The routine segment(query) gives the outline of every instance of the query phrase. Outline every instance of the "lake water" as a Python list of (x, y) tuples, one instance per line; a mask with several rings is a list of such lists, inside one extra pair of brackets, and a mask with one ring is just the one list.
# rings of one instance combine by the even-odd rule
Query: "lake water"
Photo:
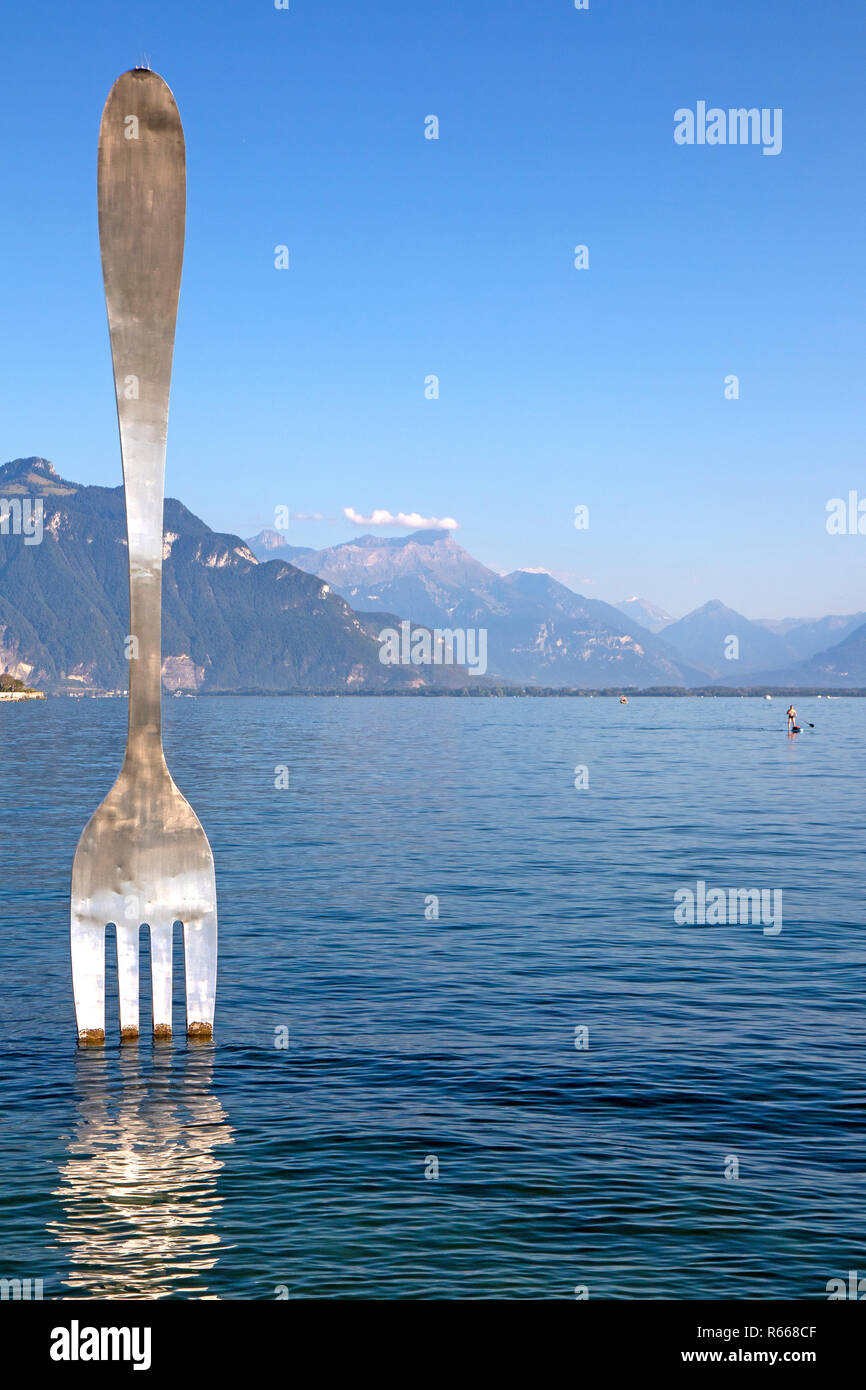
[[(0, 706), (6, 752), (0, 886), (0, 1277), (43, 1278), (45, 1297), (369, 1298), (572, 1298), (582, 1284), (593, 1298), (824, 1298), (826, 1280), (866, 1266), (864, 1161), (863, 759), (866, 701), (802, 699), (797, 708), (817, 728), (786, 737), (783, 699), (647, 699), (215, 698), (167, 700), (165, 740), (170, 768), (206, 826), (216, 858), (220, 916), (220, 968), (214, 1045), (186, 1047), (178, 992), (175, 1043), (120, 1049), (113, 1014), (105, 1050), (76, 1049), (68, 954), (69, 873), (79, 832), (117, 773), (125, 736), (126, 702), (53, 700)], [(674, 922), (674, 893), (703, 879), (709, 887), (782, 889), (783, 928), (771, 935), (757, 922), (702, 926)], [(587, 767), (589, 787), (574, 787), (577, 766)], [(279, 766), (289, 768), (289, 788), (274, 786)]]

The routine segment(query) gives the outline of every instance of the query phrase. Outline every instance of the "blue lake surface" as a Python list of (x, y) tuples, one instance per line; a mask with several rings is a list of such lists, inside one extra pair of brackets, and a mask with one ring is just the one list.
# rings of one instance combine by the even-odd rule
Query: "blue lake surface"
[[(0, 1277), (43, 1278), (45, 1297), (368, 1298), (570, 1299), (584, 1285), (592, 1298), (824, 1298), (827, 1280), (866, 1267), (864, 1151), (864, 699), (797, 700), (800, 716), (818, 727), (788, 739), (782, 699), (616, 699), (210, 698), (165, 701), (168, 765), (205, 825), (216, 857), (220, 919), (220, 965), (214, 1045), (187, 1046), (177, 978), (174, 1043), (120, 1048), (111, 989), (106, 1049), (77, 1050), (68, 955), (69, 874), (79, 833), (119, 770), (125, 735), (125, 700), (2, 703), (6, 810), (0, 855)], [(756, 924), (677, 925), (673, 894), (701, 879), (710, 887), (782, 889), (784, 926), (776, 936)], [(588, 768), (589, 787), (574, 787), (577, 765)], [(289, 768), (289, 788), (274, 786), (280, 764)]]

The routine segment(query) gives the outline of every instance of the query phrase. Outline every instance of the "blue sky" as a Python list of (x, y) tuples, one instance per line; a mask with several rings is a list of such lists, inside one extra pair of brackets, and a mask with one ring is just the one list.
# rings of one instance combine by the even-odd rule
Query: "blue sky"
[[(0, 459), (39, 453), (78, 481), (118, 485), (120, 469), (96, 228), (95, 167), (99, 114), (115, 76), (146, 58), (173, 88), (185, 127), (188, 157), (188, 225), (169, 431), (167, 488), (214, 527), (246, 535), (272, 523), (277, 505), (337, 520), (291, 523), (293, 544), (329, 545), (367, 529), (344, 520), (343, 507), (457, 518), (457, 540), (495, 569), (545, 566), (582, 593), (611, 601), (638, 593), (678, 615), (714, 597), (751, 616), (806, 616), (863, 609), (864, 537), (826, 534), (826, 501), (865, 486), (863, 82), (866, 9), (859, 0), (591, 0), (587, 12), (564, 0), (295, 0), (282, 12), (269, 0), (112, 3), (18, 8), (2, 18), (4, 65)], [(783, 152), (774, 158), (751, 146), (676, 146), (673, 112), (697, 104), (783, 109)], [(291, 269), (274, 269), (274, 246), (289, 245)], [(573, 269), (575, 244), (589, 245), (589, 270)], [(590, 506), (589, 530), (574, 530), (577, 503)], [(424, 139), (425, 116), (440, 118), (440, 140)], [(727, 374), (740, 377), (740, 399), (724, 399)], [(440, 377), (440, 399), (424, 399), (427, 375)]]

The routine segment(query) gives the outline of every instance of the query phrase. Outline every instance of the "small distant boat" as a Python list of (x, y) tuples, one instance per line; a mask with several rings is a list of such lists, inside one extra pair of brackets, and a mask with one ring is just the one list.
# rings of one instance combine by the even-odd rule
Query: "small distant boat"
[(619, 702), (622, 704), (627, 704), (628, 702), (627, 698), (625, 696), (621, 696)]
[(765, 699), (767, 700), (771, 700), (772, 698), (773, 697), (769, 694), (765, 694)]

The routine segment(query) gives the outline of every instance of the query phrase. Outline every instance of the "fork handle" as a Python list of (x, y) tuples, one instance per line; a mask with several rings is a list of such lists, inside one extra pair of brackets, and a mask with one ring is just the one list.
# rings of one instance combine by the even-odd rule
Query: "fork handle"
[(135, 69), (116, 79), (102, 114), (98, 152), (98, 204), (100, 245), (116, 394), (126, 505), (130, 586), (129, 711), (127, 759), (161, 757), (161, 597), (165, 452), (172, 359), (183, 253), (185, 214), (185, 147), (181, 121), (172, 93), (164, 81), (150, 69)]

